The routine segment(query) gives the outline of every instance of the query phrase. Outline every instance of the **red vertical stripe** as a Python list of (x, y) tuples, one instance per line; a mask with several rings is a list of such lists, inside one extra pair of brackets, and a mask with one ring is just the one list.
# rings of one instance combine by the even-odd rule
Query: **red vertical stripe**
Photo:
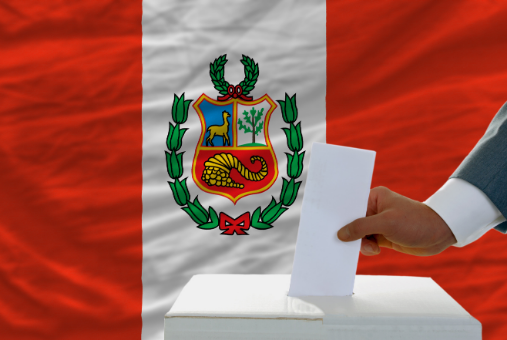
[(3, 1), (0, 7), (0, 294), (0, 339), (141, 339), (142, 285), (141, 281), (142, 261), (142, 123), (141, 116), (142, 94), (141, 82), (142, 74), (142, 1)]
[[(484, 133), (491, 119), (507, 98), (507, 4), (503, 2), (457, 1), (328, 1), (327, 48), (328, 54), (327, 89), (327, 142), (378, 151), (373, 182), (373, 186), (383, 185), (414, 199), (424, 201), (443, 184)], [(379, 257), (360, 257), (359, 273), (373, 274), (430, 276), (475, 317), (483, 323), (484, 340), (504, 339), (507, 332), (507, 237), (491, 230), (485, 237), (465, 248), (452, 248), (435, 257), (419, 258), (384, 249)]]

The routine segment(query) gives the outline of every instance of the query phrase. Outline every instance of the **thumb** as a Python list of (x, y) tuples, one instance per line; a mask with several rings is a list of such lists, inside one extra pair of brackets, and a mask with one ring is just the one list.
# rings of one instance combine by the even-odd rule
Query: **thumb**
[(356, 240), (361, 239), (368, 235), (379, 234), (384, 234), (388, 226), (384, 213), (373, 215), (368, 217), (360, 218), (348, 224), (339, 230), (337, 234), (338, 238), (343, 241), (347, 242)]

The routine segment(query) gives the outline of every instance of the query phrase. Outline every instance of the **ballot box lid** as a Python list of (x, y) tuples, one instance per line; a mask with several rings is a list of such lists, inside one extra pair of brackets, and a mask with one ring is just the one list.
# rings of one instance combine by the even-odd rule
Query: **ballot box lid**
[(184, 288), (173, 306), (166, 316), (189, 316), (240, 317), (292, 318), (331, 319), (335, 317), (371, 316), (396, 317), (436, 316), (460, 318), (469, 318), (470, 314), (430, 278), (394, 276), (373, 276), (357, 275), (353, 295), (345, 297), (287, 297), (291, 275), (195, 275)]
[[(391, 330), (403, 334), (413, 334), (424, 337), (424, 330), (431, 334), (433, 339), (454, 339), (453, 334), (462, 339), (481, 339), (481, 324), (430, 278), (393, 276), (356, 276), (353, 296), (339, 297), (320, 296), (316, 297), (288, 297), (290, 275), (195, 275), (185, 286), (171, 309), (166, 315), (166, 333), (169, 319), (172, 326), (176, 318), (188, 318), (194, 321), (200, 318), (211, 320), (225, 319), (234, 320), (292, 320), (319, 321), (321, 327), (336, 328), (345, 340), (344, 332), (354, 332), (354, 326), (359, 331), (364, 331), (364, 325), (368, 325), (373, 333), (377, 334), (379, 329), (390, 334)], [(226, 327), (232, 326), (236, 322), (227, 321)], [(248, 327), (249, 323), (240, 327)]]

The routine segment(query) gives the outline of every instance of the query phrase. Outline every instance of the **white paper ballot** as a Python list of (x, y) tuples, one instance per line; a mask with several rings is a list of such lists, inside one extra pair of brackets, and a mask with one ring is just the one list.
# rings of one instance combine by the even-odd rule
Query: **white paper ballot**
[(308, 173), (303, 200), (292, 275), (290, 285), (289, 296), (343, 296), (352, 295), (360, 248), (361, 240), (346, 243), (341, 241), (337, 237), (337, 230), (356, 219), (365, 216), (371, 183), (375, 157), (374, 151), (317, 143), (313, 143)]

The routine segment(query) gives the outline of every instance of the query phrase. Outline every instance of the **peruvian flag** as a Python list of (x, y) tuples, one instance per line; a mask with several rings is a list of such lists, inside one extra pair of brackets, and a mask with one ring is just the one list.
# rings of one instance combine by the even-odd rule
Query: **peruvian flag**
[[(323, 142), (377, 151), (373, 186), (381, 185), (423, 202), (443, 184), (483, 134), (494, 114), (507, 99), (507, 3), (472, 1), (359, 1), (355, 0), (267, 1), (142, 0), (118, 1), (24, 1), (4, 0), (0, 6), (0, 339), (124, 339), (162, 340), (164, 316), (191, 275), (208, 273), (267, 274), (291, 272), (311, 143)], [(415, 257), (384, 249), (378, 257), (360, 257), (358, 273), (431, 277), (483, 324), (484, 339), (503, 339), (506, 332), (507, 286), (507, 238), (493, 230), (466, 248), (451, 248), (432, 258)]]

